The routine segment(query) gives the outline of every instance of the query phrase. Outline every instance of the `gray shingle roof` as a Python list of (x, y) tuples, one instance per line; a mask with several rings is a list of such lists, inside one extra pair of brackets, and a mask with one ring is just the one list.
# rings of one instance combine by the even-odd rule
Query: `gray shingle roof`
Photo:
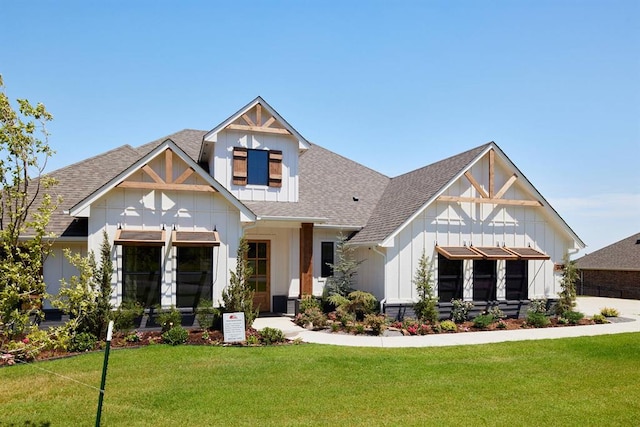
[(391, 179), (365, 227), (350, 241), (354, 243), (363, 243), (380, 242), (396, 230), (441, 189), (476, 158), (490, 143), (488, 143), (457, 155)]
[(610, 270), (633, 271), (640, 271), (640, 232), (636, 234), (612, 244), (590, 254), (588, 254), (576, 260), (576, 265), (579, 269), (588, 270)]

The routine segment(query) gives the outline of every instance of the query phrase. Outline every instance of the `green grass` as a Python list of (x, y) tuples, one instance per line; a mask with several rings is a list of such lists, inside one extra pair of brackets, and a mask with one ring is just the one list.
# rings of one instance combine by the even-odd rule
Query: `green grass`
[[(252, 348), (195, 347), (158, 345), (134, 350), (113, 350), (111, 354), (102, 419), (104, 426), (123, 425), (395, 425), (637, 425), (640, 415), (640, 333), (604, 336), (439, 348), (403, 349), (357, 348), (311, 345)], [(72, 358), (0, 369), (0, 426), (49, 422), (53, 425), (94, 425), (98, 396), (96, 390), (38, 369), (43, 368), (94, 386), (99, 387), (103, 356), (101, 352)]]

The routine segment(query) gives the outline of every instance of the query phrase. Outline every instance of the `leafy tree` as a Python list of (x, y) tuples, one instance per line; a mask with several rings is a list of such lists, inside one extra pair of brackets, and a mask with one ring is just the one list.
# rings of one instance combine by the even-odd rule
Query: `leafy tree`
[(45, 124), (54, 118), (40, 102), (34, 107), (28, 100), (18, 99), (18, 111), (14, 109), (5, 93), (3, 81), (0, 74), (0, 335), (13, 336), (22, 332), (28, 323), (30, 315), (42, 316), (41, 300), (46, 288), (42, 274), (43, 263), (50, 251), (52, 240), (46, 230), (50, 217), (60, 200), (53, 200), (47, 192), (56, 182), (43, 174), (48, 158), (54, 154), (48, 143), (48, 135)]
[(418, 268), (416, 270), (413, 282), (416, 287), (419, 300), (414, 306), (415, 313), (418, 318), (424, 321), (428, 321), (435, 324), (439, 319), (439, 313), (437, 308), (438, 298), (434, 294), (432, 272), (429, 264), (429, 260), (424, 251), (419, 260)]
[(257, 310), (254, 310), (253, 303), (254, 292), (248, 280), (252, 274), (253, 271), (247, 259), (248, 247), (246, 239), (242, 238), (237, 250), (236, 265), (236, 271), (230, 271), (230, 282), (228, 286), (223, 289), (222, 295), (224, 310), (226, 312), (244, 312), (246, 328), (250, 328), (258, 314)]
[(562, 278), (560, 284), (561, 290), (559, 293), (559, 299), (556, 305), (556, 314), (562, 317), (565, 313), (573, 311), (576, 304), (576, 298), (577, 294), (576, 289), (576, 283), (578, 279), (578, 272), (574, 261), (570, 260), (568, 252), (564, 254), (563, 261), (564, 266)]
[(333, 264), (329, 263), (333, 271), (333, 275), (327, 279), (326, 291), (329, 296), (336, 295), (340, 295), (346, 297), (353, 291), (353, 285), (357, 274), (357, 270), (362, 261), (355, 260), (354, 253), (355, 249), (347, 244), (347, 237), (341, 234), (336, 245), (336, 262)]

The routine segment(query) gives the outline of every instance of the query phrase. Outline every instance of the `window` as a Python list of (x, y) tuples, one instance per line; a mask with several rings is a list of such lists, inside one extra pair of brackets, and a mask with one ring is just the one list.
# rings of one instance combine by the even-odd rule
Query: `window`
[(123, 301), (137, 301), (144, 307), (148, 308), (160, 304), (161, 262), (161, 246), (123, 246)]
[(462, 299), (463, 295), (463, 264), (462, 260), (451, 260), (440, 254), (438, 256), (438, 295), (441, 302), (448, 302), (454, 299)]
[(506, 300), (524, 300), (528, 298), (528, 261), (524, 260), (519, 260), (515, 261), (506, 261)]
[(321, 242), (321, 277), (325, 278), (333, 276), (333, 266), (328, 264), (334, 264), (334, 242)]
[(496, 300), (496, 286), (497, 282), (496, 277), (496, 261), (490, 260), (473, 260), (473, 301), (492, 301)]
[(197, 307), (201, 300), (212, 300), (212, 271), (213, 247), (195, 247), (179, 246), (177, 249), (177, 265), (176, 302), (178, 307)]
[(282, 152), (277, 150), (265, 150), (249, 149), (242, 147), (237, 147), (233, 149), (233, 184), (242, 186), (249, 185), (261, 185), (273, 187), (282, 187)]

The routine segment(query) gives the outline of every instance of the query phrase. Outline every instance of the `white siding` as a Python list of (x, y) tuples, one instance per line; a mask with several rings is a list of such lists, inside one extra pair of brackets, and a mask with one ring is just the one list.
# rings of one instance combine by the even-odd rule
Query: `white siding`
[[(75, 253), (79, 253), (84, 256), (87, 254), (87, 247), (86, 243), (67, 242), (56, 242), (51, 249), (51, 252), (44, 262), (43, 271), (44, 281), (46, 285), (46, 290), (49, 295), (56, 296), (60, 290), (60, 280), (64, 278), (67, 282), (73, 276), (78, 274), (78, 270), (72, 266), (64, 255), (64, 249), (68, 248)], [(50, 301), (47, 298), (44, 302), (44, 309), (52, 309)]]

